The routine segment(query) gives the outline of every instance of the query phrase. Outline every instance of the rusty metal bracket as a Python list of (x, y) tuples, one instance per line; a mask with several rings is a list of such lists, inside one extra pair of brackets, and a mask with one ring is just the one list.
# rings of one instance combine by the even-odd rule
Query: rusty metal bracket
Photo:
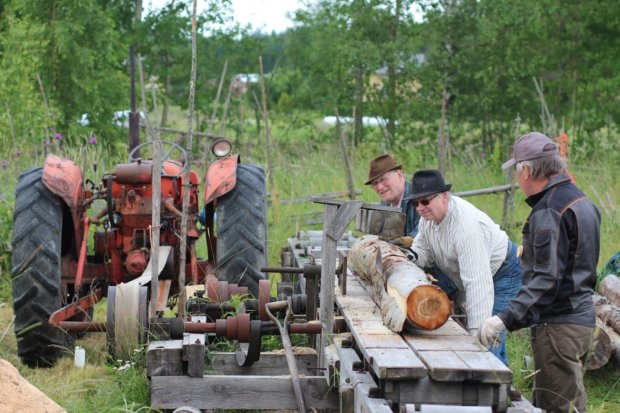
[(56, 326), (59, 326), (61, 322), (68, 320), (79, 314), (86, 314), (88, 309), (92, 308), (96, 303), (100, 301), (103, 296), (103, 287), (99, 287), (91, 292), (90, 294), (82, 297), (76, 301), (74, 301), (51, 314), (48, 320), (49, 324)]

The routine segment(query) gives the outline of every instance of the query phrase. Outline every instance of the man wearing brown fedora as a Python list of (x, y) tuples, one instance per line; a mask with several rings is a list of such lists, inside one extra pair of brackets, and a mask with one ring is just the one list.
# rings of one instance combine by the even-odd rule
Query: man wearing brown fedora
[[(473, 337), (478, 337), (478, 332), (484, 320), (502, 310), (517, 293), (521, 285), (521, 272), (516, 251), (516, 246), (490, 217), (465, 200), (450, 194), (451, 184), (446, 184), (440, 171), (433, 169), (416, 171), (413, 176), (411, 194), (406, 198), (421, 216), (418, 227), (419, 231), (412, 244), (413, 260), (419, 267), (424, 268), (436, 265), (456, 286), (460, 293), (456, 304), (464, 309), (467, 319), (467, 330)], [(499, 337), (499, 345), (489, 349), (507, 365), (505, 334)]]
[(410, 246), (413, 238), (417, 233), (418, 222), (420, 218), (416, 211), (405, 198), (408, 197), (411, 191), (411, 182), (406, 181), (402, 171), (402, 165), (398, 164), (390, 154), (383, 154), (370, 161), (368, 179), (364, 185), (370, 185), (381, 199), (381, 205), (400, 208), (406, 217), (404, 236), (399, 238), (397, 241), (405, 246)]
[[(396, 245), (403, 247), (411, 247), (414, 238), (418, 232), (418, 225), (420, 217), (415, 208), (411, 204), (407, 198), (411, 195), (412, 183), (405, 180), (402, 170), (402, 165), (398, 164), (390, 154), (383, 154), (372, 160), (369, 165), (369, 176), (366, 185), (371, 185), (375, 191), (381, 198), (381, 205), (396, 207), (400, 207), (406, 218), (406, 223), (403, 236), (388, 239), (380, 238)], [(423, 269), (435, 278), (434, 284), (438, 285), (453, 300), (457, 290), (449, 278), (440, 269), (435, 266), (430, 266)]]

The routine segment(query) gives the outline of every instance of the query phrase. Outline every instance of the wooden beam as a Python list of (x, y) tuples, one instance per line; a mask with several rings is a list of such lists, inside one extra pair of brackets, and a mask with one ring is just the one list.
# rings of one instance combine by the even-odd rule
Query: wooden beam
[[(209, 354), (211, 361), (206, 367), (207, 374), (246, 376), (269, 376), (286, 375), (290, 374), (286, 359), (284, 354), (262, 352), (259, 359), (249, 367), (240, 367), (237, 362), (235, 353), (229, 352), (213, 352)], [(317, 354), (313, 351), (312, 354), (304, 354), (296, 353), (295, 357), (299, 373), (306, 376), (317, 376)]]
[[(157, 409), (174, 409), (180, 406), (191, 406), (198, 409), (205, 409), (274, 410), (279, 409), (294, 410), (298, 408), (290, 377), (286, 376), (242, 376), (214, 375), (201, 378), (192, 378), (184, 376), (161, 376), (153, 377), (151, 381), (151, 407)], [(337, 394), (330, 389), (324, 377), (300, 377), (301, 386), (307, 405), (317, 409), (332, 409), (337, 410), (338, 402)]]

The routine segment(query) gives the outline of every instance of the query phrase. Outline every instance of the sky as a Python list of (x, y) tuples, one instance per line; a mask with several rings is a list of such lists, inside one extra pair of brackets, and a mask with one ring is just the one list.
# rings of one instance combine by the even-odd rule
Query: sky
[(301, 2), (297, 0), (232, 0), (232, 5), (235, 20), (242, 25), (251, 24), (256, 28), (269, 33), (272, 31), (281, 32), (293, 26), (292, 20), (287, 18), (286, 14), (293, 12), (302, 6)]
[[(281, 32), (293, 26), (293, 22), (286, 17), (286, 13), (291, 13), (295, 10), (302, 7), (302, 1), (298, 0), (231, 0), (234, 20), (244, 26), (251, 24), (254, 28), (267, 33), (271, 33), (272, 31)], [(145, 9), (160, 8), (170, 0), (143, 0)], [(198, 0), (197, 6), (199, 10), (206, 5), (207, 0)]]

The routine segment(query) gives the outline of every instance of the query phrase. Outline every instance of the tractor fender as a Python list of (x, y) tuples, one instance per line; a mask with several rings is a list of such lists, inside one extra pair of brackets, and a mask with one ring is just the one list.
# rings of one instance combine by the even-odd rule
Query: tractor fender
[(49, 153), (46, 158), (43, 170), (42, 180), (46, 187), (53, 193), (62, 198), (72, 211), (75, 211), (82, 201), (82, 186), (83, 180), (81, 172), (78, 166), (72, 161)]
[(239, 154), (225, 158), (219, 159), (209, 165), (205, 179), (205, 195), (204, 199), (206, 205), (230, 191), (235, 187), (237, 178), (236, 175), (237, 165), (239, 161)]

